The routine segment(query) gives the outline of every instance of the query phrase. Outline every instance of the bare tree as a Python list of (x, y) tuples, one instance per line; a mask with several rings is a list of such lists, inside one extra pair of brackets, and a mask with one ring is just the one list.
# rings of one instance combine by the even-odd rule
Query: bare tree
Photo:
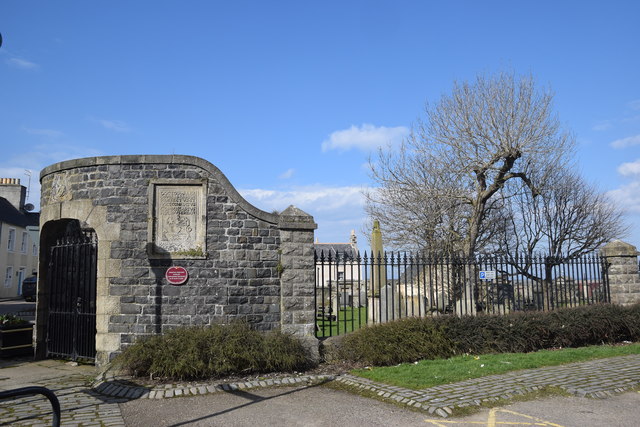
[(574, 144), (572, 136), (563, 130), (552, 110), (553, 94), (547, 90), (539, 90), (531, 77), (517, 78), (514, 74), (502, 73), (492, 76), (478, 76), (473, 83), (455, 83), (450, 95), (444, 95), (434, 107), (427, 106), (425, 119), (418, 122), (399, 150), (381, 149), (376, 161), (370, 161), (371, 175), (379, 187), (365, 194), (367, 214), (381, 221), (387, 240), (398, 245), (402, 242), (421, 248), (431, 247), (459, 250), (466, 256), (472, 256), (499, 233), (502, 226), (503, 207), (513, 195), (509, 190), (520, 187), (506, 184), (516, 181), (526, 187), (533, 196), (539, 193), (531, 177), (534, 172), (542, 185), (550, 172), (568, 159)]
[(507, 217), (509, 222), (505, 229), (501, 246), (504, 250), (532, 255), (538, 251), (559, 258), (576, 258), (593, 251), (611, 240), (622, 237), (629, 232), (624, 220), (623, 211), (614, 205), (606, 196), (593, 185), (589, 184), (576, 172), (564, 170), (559, 168), (546, 181), (546, 185), (542, 188), (539, 196), (534, 198), (528, 191), (520, 191), (512, 201)]
[[(533, 197), (527, 189), (521, 188), (506, 209), (503, 233), (498, 250), (511, 260), (511, 264), (519, 274), (541, 284), (543, 302), (546, 309), (550, 308), (551, 298), (550, 289), (554, 276), (554, 268), (569, 259), (574, 259), (594, 251), (616, 238), (624, 237), (628, 232), (628, 227), (624, 220), (623, 211), (617, 207), (600, 191), (575, 172), (559, 168), (547, 177), (538, 197)], [(531, 262), (537, 254), (545, 254), (545, 269), (536, 269)]]

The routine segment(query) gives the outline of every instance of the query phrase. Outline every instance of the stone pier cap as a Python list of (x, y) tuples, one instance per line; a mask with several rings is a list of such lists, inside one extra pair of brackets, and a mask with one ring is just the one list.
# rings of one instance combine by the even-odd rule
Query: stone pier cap
[(617, 239), (610, 242), (601, 248), (601, 252), (605, 257), (628, 256), (639, 256), (640, 254), (635, 246), (632, 245), (621, 240)]

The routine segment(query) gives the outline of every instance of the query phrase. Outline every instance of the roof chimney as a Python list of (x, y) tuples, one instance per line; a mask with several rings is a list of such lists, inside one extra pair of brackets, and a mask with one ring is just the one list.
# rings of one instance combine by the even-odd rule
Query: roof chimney
[(12, 204), (17, 210), (22, 210), (24, 206), (26, 195), (26, 188), (20, 184), (20, 179), (16, 178), (0, 178), (0, 197), (4, 198)]

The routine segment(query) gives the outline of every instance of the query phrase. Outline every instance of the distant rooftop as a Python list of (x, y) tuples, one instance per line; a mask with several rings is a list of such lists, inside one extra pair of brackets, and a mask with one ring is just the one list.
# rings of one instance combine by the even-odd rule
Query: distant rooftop
[(39, 218), (40, 214), (38, 213), (27, 212), (23, 210), (18, 210), (13, 204), (3, 197), (0, 197), (0, 222), (24, 228), (28, 226), (39, 226)]
[(358, 255), (357, 241), (355, 235), (355, 231), (352, 230), (349, 243), (321, 243), (316, 240), (314, 245), (315, 249), (315, 253), (317, 257), (325, 256), (325, 258), (330, 256), (334, 259), (338, 256), (342, 256), (343, 254), (350, 258), (354, 258)]

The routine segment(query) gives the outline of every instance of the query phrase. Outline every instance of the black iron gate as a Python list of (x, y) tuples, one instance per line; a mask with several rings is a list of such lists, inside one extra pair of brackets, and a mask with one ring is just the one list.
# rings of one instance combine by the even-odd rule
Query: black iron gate
[(82, 230), (78, 227), (69, 227), (63, 236), (57, 239), (54, 245), (50, 248), (47, 280), (49, 293), (49, 309), (46, 344), (48, 357), (59, 357), (77, 359), (95, 359), (96, 312), (97, 242), (95, 232)]

